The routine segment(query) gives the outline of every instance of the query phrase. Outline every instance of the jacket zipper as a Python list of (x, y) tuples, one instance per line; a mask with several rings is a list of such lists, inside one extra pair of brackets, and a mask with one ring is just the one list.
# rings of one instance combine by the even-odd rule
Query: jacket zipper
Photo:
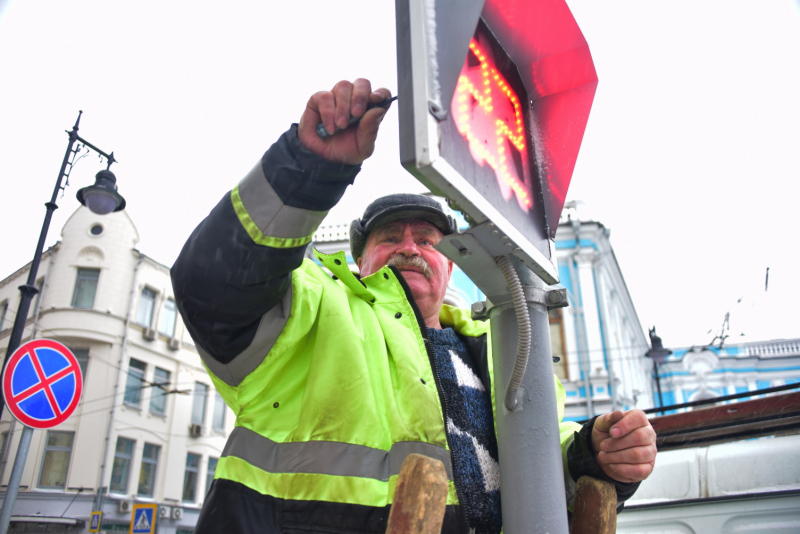
[(434, 378), (436, 388), (442, 410), (443, 423), (446, 440), (450, 454), (454, 485), (458, 499), (466, 521), (466, 514), (463, 510), (464, 501), (461, 492), (459, 483), (456, 479), (455, 464), (453, 457), (453, 449), (449, 434), (447, 430), (447, 403), (441, 385), (441, 378), (439, 374), (438, 368), (432, 354), (428, 337), (424, 334), (425, 330), (425, 326), (420, 312), (400, 272), (394, 266), (388, 267), (392, 270), (404, 291), (407, 300), (411, 306), (418, 324), (419, 332), (424, 344)]

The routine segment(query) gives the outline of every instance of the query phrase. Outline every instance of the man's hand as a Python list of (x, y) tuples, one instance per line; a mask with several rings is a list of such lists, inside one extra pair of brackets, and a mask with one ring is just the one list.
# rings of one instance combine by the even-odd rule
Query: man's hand
[[(368, 104), (374, 104), (391, 97), (391, 93), (383, 88), (372, 91), (370, 80), (358, 79), (353, 82), (341, 81), (336, 84), (331, 91), (322, 91), (312, 95), (300, 120), (298, 131), (300, 141), (309, 150), (330, 161), (356, 165), (361, 163), (372, 154), (380, 122), (387, 110), (378, 106), (367, 111)], [(330, 136), (323, 139), (317, 134), (316, 129), (321, 122)], [(361, 118), (360, 122), (348, 128), (350, 117)]]
[(632, 410), (627, 412), (617, 411), (597, 417), (592, 430), (592, 444), (596, 453), (597, 462), (606, 475), (620, 482), (638, 482), (644, 480), (653, 471), (656, 454), (656, 434), (645, 413), (640, 410)]

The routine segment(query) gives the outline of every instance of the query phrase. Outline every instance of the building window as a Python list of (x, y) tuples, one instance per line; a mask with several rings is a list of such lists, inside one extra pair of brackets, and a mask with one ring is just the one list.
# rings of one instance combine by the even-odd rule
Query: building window
[(195, 382), (193, 394), (193, 405), (191, 419), (192, 424), (202, 425), (205, 419), (207, 399), (209, 390), (209, 386), (200, 382)]
[(144, 445), (137, 494), (143, 496), (147, 496), (152, 497), (154, 494), (154, 490), (160, 451), (160, 446), (146, 442)]
[(122, 437), (118, 437), (116, 447), (113, 464), (110, 483), (110, 491), (125, 494), (128, 492), (128, 482), (132, 461), (135, 442), (134, 440)]
[(144, 378), (146, 367), (145, 363), (136, 359), (130, 358), (128, 372), (124, 396), (124, 400), (125, 404), (130, 406), (139, 407), (141, 402), (142, 392), (144, 385)]
[(72, 307), (84, 309), (89, 309), (93, 308), (100, 270), (93, 268), (78, 268), (77, 273), (72, 300)]
[(7, 299), (0, 302), (0, 332), (5, 328), (5, 322), (8, 310), (9, 303)]
[(39, 487), (44, 488), (65, 488), (67, 475), (69, 466), (74, 436), (74, 432), (62, 431), (47, 431), (46, 445), (39, 480)]
[(188, 453), (187, 455), (184, 478), (183, 491), (182, 497), (183, 501), (187, 501), (194, 502), (196, 499), (196, 491), (198, 479), (198, 475), (200, 460), (200, 455), (192, 453)]
[(89, 348), (71, 348), (70, 346), (70, 350), (78, 361), (81, 372), (84, 387), (86, 386), (87, 380), (87, 373), (89, 357)]
[(156, 291), (148, 287), (144, 287), (141, 293), (137, 309), (136, 318), (136, 322), (141, 325), (149, 328), (152, 324), (153, 314), (155, 307), (155, 303), (157, 294)]
[(159, 318), (159, 332), (171, 338), (175, 336), (175, 329), (177, 313), (176, 303), (173, 298), (169, 298), (164, 301)]
[(212, 429), (221, 432), (225, 430), (226, 405), (219, 392), (215, 392), (214, 408), (212, 420)]
[(205, 494), (207, 495), (209, 491), (214, 478), (214, 476), (218, 461), (218, 458), (214, 457), (209, 457), (207, 465), (206, 482)]
[(150, 407), (150, 413), (157, 415), (164, 415), (166, 411), (167, 393), (167, 389), (170, 383), (171, 375), (169, 371), (156, 367), (154, 371), (153, 385), (151, 394)]
[(549, 311), (550, 344), (551, 343), (552, 356), (559, 359), (553, 362), (553, 372), (562, 382), (568, 380), (568, 366), (566, 354), (566, 348), (564, 336), (564, 324), (562, 310), (558, 308)]

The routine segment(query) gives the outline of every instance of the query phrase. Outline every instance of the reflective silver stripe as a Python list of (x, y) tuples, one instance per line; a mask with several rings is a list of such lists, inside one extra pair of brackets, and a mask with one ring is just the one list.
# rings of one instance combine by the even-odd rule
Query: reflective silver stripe
[(266, 178), (259, 162), (240, 183), (238, 188), (241, 201), (249, 216), (265, 236), (284, 239), (289, 238), (300, 238), (312, 235), (326, 215), (328, 211), (313, 211), (284, 205)]
[(327, 441), (292, 442), (284, 443), (275, 442), (243, 427), (236, 427), (231, 434), (221, 456), (236, 456), (265, 471), (276, 473), (314, 473), (332, 475), (361, 477), (387, 481), (391, 475), (398, 474), (403, 461), (408, 454), (416, 453), (439, 459), (444, 463), (448, 478), (452, 481), (452, 469), (449, 451), (441, 447), (422, 442), (397, 442), (388, 451), (355, 444)]
[(280, 301), (262, 316), (259, 325), (251, 342), (244, 350), (227, 363), (221, 363), (212, 356), (200, 346), (196, 346), (201, 359), (211, 372), (227, 384), (234, 387), (239, 385), (241, 381), (261, 363), (272, 348), (289, 318), (291, 307), (292, 289), (291, 284), (286, 293)]

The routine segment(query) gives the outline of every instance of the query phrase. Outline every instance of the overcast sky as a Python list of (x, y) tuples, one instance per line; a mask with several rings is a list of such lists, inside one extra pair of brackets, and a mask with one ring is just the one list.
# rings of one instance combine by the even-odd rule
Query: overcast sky
[[(731, 340), (746, 341), (799, 337), (800, 255), (796, 246), (800, 139), (800, 3), (790, 0), (712, 0), (628, 1), (568, 0), (591, 49), (600, 81), (568, 197), (582, 202), (584, 216), (602, 222), (611, 232), (611, 240), (644, 329), (655, 325), (668, 347), (708, 343), (730, 311)], [(193, 227), (290, 123), (297, 120), (309, 95), (342, 79), (365, 77), (396, 92), (393, 1), (200, 2), (196, 1), (144, 2), (0, 0), (0, 177), (1, 279), (30, 260), (67, 143), (67, 136), (80, 108), (84, 113), (79, 134), (103, 150), (114, 151), (119, 163), (112, 167), (140, 235), (139, 250), (169, 266)], [(384, 121), (377, 151), (343, 201), (330, 215), (330, 222), (347, 222), (373, 197), (385, 191), (423, 190), (399, 165), (397, 153), (397, 112), (393, 109)], [(60, 200), (46, 244), (54, 244), (67, 217), (77, 208), (76, 190), (91, 183), (102, 162), (92, 153), (76, 164), (65, 196)]]

